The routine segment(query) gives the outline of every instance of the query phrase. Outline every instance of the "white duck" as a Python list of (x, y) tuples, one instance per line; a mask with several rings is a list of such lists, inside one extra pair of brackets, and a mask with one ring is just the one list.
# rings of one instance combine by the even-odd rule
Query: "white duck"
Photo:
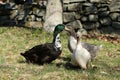
[[(81, 35), (78, 31), (79, 29), (74, 30), (72, 27), (67, 28), (69, 27), (65, 27), (65, 30), (69, 32), (70, 33), (70, 37), (68, 41), (68, 47), (71, 53), (73, 53), (74, 49), (75, 50), (77, 42), (77, 36), (75, 35)], [(82, 47), (83, 47), (89, 51), (87, 52), (91, 52), (90, 53), (92, 60), (95, 58), (97, 53), (102, 49), (102, 45), (98, 45), (100, 46), (96, 45), (83, 42), (81, 42)]]
[(88, 68), (88, 64), (91, 59), (91, 56), (87, 49), (84, 48), (81, 43), (81, 37), (80, 34), (77, 38), (77, 42), (75, 50), (73, 52), (71, 60), (73, 61), (71, 61), (72, 65), (77, 65), (81, 67), (83, 69), (87, 69)]

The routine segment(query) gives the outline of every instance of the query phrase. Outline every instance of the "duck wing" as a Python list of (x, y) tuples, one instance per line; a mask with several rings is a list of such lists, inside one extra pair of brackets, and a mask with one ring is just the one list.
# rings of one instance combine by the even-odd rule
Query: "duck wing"
[(86, 50), (87, 48), (88, 52), (90, 52), (92, 58), (95, 58), (97, 53), (101, 50), (102, 46), (103, 45), (98, 46), (96, 45), (83, 42), (82, 41), (82, 45)]
[(35, 46), (24, 53), (21, 53), (21, 55), (25, 57), (27, 62), (36, 63), (40, 64), (49, 63), (56, 59), (61, 53), (61, 50), (58, 49), (54, 47), (54, 44), (50, 43), (45, 43), (47, 44), (43, 44)]

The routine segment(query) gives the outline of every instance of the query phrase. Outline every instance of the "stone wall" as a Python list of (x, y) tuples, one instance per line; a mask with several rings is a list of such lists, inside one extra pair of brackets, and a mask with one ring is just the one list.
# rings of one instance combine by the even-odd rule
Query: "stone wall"
[[(85, 33), (89, 31), (97, 31), (110, 33), (113, 32), (120, 32), (120, 0), (85, 0), (63, 0), (63, 23), (66, 25), (70, 25), (76, 28), (77, 27), (81, 28), (81, 30)], [(0, 25), (15, 25), (19, 26), (34, 27), (42, 27), (45, 19), (46, 3), (46, 1), (43, 2), (45, 3), (40, 2), (39, 4), (34, 3), (32, 4), (25, 4), (21, 6), (16, 5), (13, 3), (8, 4), (4, 4), (0, 5)]]
[(92, 31), (92, 33), (95, 29), (95, 31), (98, 30), (101, 32), (105, 33), (120, 32), (120, 0), (109, 1), (107, 0), (88, 0), (90, 1), (82, 0), (64, 0), (64, 23), (67, 25), (73, 25), (71, 26), (82, 28), (83, 33), (84, 32), (88, 31)]
[(0, 4), (0, 26), (15, 26), (13, 25), (19, 26), (34, 27), (42, 27), (43, 25), (45, 15), (46, 7), (46, 2), (42, 3), (44, 2), (40, 2), (39, 4), (35, 3), (29, 4), (30, 3), (26, 3), (22, 5), (16, 5), (16, 4), (12, 2), (10, 3)]

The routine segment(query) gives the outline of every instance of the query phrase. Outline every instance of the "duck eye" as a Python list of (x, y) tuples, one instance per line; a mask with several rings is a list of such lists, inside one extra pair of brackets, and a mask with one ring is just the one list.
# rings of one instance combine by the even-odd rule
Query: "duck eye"
[(76, 34), (76, 37), (79, 38), (79, 36), (80, 35)]

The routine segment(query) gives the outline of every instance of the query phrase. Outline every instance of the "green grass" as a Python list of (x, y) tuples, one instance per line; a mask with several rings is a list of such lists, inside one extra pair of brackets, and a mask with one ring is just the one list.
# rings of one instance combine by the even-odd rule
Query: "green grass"
[(20, 53), (25, 51), (29, 49), (38, 44), (49, 42), (53, 41), (52, 40), (52, 35), (51, 33), (47, 33), (44, 31), (37, 29), (36, 30), (23, 28), (15, 27), (1, 27), (0, 30), (0, 80), (120, 80), (120, 44), (113, 44), (109, 42), (99, 41), (95, 39), (85, 39), (82, 41), (88, 42), (94, 44), (102, 44), (104, 48), (103, 49), (98, 55), (96, 59), (92, 62), (98, 67), (94, 69), (89, 68), (87, 71), (82, 70), (78, 68), (73, 68), (68, 65), (70, 60), (70, 56), (71, 54), (68, 49), (67, 46), (67, 42), (69, 37), (64, 31), (61, 35), (61, 39), (63, 47), (63, 52), (60, 57), (61, 58), (57, 59), (50, 64), (46, 64), (42, 66), (38, 65), (28, 64), (24, 62), (25, 60), (21, 55), (20, 57)]

